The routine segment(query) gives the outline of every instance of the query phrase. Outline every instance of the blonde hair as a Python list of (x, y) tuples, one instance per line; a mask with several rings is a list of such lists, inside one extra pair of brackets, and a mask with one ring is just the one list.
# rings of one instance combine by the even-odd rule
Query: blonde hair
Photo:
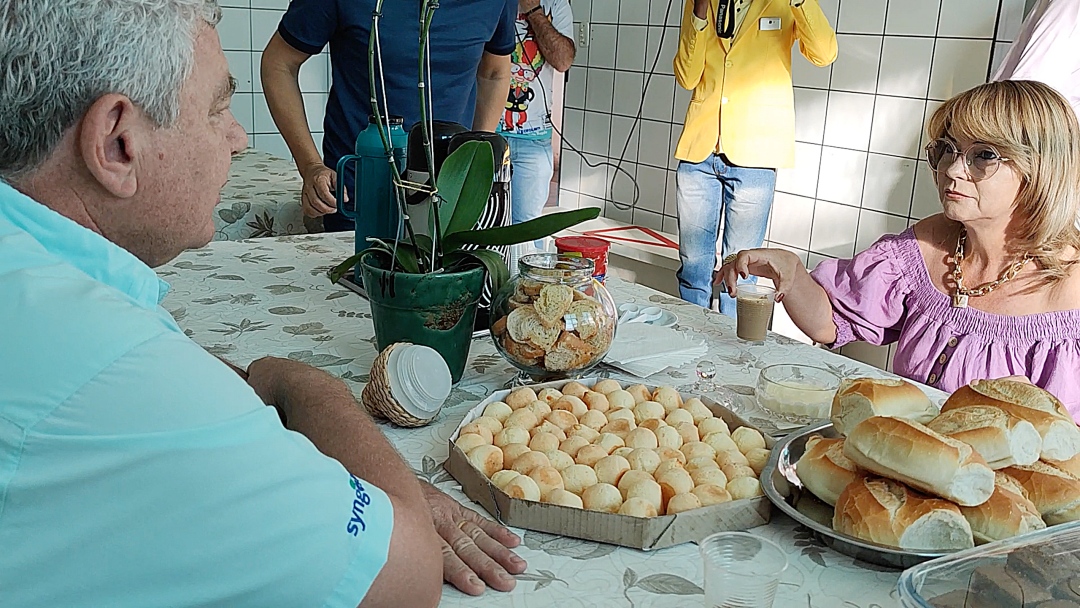
[[(984, 84), (953, 97), (938, 108), (928, 122), (927, 131), (930, 140), (946, 137), (971, 139), (993, 145), (1023, 177), (1016, 200), (1015, 245), (1017, 252), (1031, 255), (1039, 267), (1039, 283), (1054, 284), (1066, 277), (1080, 252), (1080, 230), (1076, 227), (1080, 207), (1080, 125), (1073, 110), (1064, 98), (1051, 87), (1037, 81), (1002, 81)], [(1069, 260), (1062, 260), (1062, 255), (1069, 248), (1074, 249)]]

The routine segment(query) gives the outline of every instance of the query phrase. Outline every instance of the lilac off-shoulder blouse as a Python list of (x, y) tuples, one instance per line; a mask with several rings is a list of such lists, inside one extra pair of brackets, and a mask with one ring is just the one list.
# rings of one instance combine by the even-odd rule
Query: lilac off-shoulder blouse
[(912, 228), (898, 235), (887, 235), (851, 259), (822, 261), (810, 275), (827, 291), (834, 310), (833, 319), (838, 330), (834, 348), (858, 340), (878, 345), (897, 343), (893, 366), (895, 374), (950, 392), (974, 380), (1021, 374), (1058, 397), (1076, 419), (1080, 421), (1080, 309), (1018, 316), (993, 314), (970, 308), (952, 308), (950, 298), (933, 286)]

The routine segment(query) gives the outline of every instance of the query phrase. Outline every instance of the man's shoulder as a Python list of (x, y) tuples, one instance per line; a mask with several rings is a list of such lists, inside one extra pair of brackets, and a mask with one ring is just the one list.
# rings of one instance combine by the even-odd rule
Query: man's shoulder
[[(0, 401), (10, 405), (4, 415), (17, 423), (28, 423), (47, 414), (50, 407), (62, 402), (110, 364), (138, 345), (158, 337), (179, 332), (165, 311), (145, 308), (121, 292), (44, 253), (24, 251), (17, 255), (5, 256), (12, 249), (0, 243), (0, 258), (8, 257), (0, 266), (0, 327), (0, 357), (5, 363), (0, 369)], [(31, 409), (19, 409), (19, 403), (29, 405), (33, 396)]]

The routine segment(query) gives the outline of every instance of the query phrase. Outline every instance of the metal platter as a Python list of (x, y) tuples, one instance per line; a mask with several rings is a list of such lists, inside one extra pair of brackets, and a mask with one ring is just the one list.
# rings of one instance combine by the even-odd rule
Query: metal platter
[(903, 569), (951, 553), (947, 552), (926, 552), (903, 550), (858, 539), (835, 531), (832, 527), (833, 508), (815, 497), (804, 488), (796, 472), (795, 465), (804, 452), (806, 443), (810, 436), (817, 434), (827, 438), (840, 437), (830, 422), (824, 422), (794, 431), (776, 443), (761, 476), (761, 481), (764, 493), (780, 510), (813, 532), (828, 547), (859, 560), (888, 568)]

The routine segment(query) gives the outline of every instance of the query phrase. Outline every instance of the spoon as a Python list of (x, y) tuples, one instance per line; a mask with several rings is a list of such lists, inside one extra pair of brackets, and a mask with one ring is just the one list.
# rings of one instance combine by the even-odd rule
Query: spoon
[(648, 323), (657, 320), (662, 316), (663, 312), (659, 307), (652, 306), (648, 307), (640, 308), (634, 313), (627, 318), (624, 314), (624, 323)]

